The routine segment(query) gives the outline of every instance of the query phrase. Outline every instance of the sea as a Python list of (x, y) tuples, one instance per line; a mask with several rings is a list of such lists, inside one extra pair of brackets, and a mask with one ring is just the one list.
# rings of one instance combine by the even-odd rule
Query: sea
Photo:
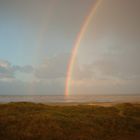
[(67, 96), (59, 95), (41, 95), (25, 96), (0, 96), (0, 103), (19, 102), (26, 102), (43, 103), (116, 103), (114, 102), (119, 103), (127, 102), (134, 103), (140, 103), (140, 94), (138, 95), (71, 95)]

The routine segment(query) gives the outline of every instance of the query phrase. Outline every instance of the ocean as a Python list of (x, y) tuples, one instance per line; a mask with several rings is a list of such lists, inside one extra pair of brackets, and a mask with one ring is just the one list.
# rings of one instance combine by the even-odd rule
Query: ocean
[(82, 95), (78, 96), (73, 95), (67, 96), (60, 95), (52, 96), (42, 95), (38, 95), (36, 96), (0, 96), (0, 103), (18, 102), (27, 102), (44, 103), (95, 103), (103, 103), (108, 102), (112, 103), (115, 102), (119, 103), (124, 102), (132, 102), (132, 103), (136, 102), (140, 102), (140, 95)]

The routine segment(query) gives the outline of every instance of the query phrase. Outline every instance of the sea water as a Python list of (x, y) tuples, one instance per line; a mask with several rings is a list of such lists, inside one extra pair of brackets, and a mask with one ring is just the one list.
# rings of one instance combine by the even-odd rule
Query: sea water
[(0, 103), (17, 102), (28, 102), (45, 103), (84, 103), (97, 102), (101, 102), (99, 103), (104, 102), (140, 102), (140, 95), (72, 95), (68, 96), (58, 95), (36, 95), (32, 96), (0, 96)]

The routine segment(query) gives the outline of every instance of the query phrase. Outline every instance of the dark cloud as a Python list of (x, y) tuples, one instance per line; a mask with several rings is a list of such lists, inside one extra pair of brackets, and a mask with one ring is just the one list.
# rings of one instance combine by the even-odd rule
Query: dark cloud
[(18, 72), (25, 73), (29, 73), (33, 72), (33, 67), (28, 65), (26, 66), (16, 66), (18, 65), (14, 66), (16, 65), (11, 65), (11, 63), (7, 61), (3, 60), (0, 60), (0, 79), (11, 79), (15, 77), (15, 73)]
[(13, 78), (14, 76), (14, 71), (11, 65), (8, 61), (0, 60), (0, 79), (7, 78), (5, 79), (9, 78)]
[[(9, 95), (23, 95), (32, 94), (36, 95), (43, 94), (59, 94), (59, 95), (64, 93), (65, 85), (65, 81), (67, 68), (67, 64), (69, 60), (69, 54), (60, 54), (52, 58), (50, 58), (46, 61), (39, 67), (36, 68), (36, 69), (31, 66), (24, 66), (12, 65), (7, 61), (1, 60), (0, 63), (0, 94)], [(17, 79), (17, 73), (19, 73), (20, 72), (22, 74), (32, 74), (33, 76), (34, 77), (29, 80), (24, 80), (20, 78), (21, 74)]]
[(13, 68), (16, 72), (17, 71), (24, 73), (30, 73), (34, 71), (33, 67), (30, 65), (23, 66), (19, 66), (15, 65), (17, 66), (13, 66)]

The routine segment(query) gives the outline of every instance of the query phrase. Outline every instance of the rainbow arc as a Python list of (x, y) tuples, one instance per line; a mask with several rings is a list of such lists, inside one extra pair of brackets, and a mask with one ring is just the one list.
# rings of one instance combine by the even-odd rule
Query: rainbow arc
[(97, 10), (101, 4), (103, 0), (97, 0), (97, 2), (93, 4), (93, 5), (89, 13), (84, 21), (84, 22), (78, 35), (77, 36), (76, 41), (75, 41), (71, 56), (68, 67), (67, 74), (66, 83), (65, 92), (65, 96), (68, 96), (70, 93), (70, 88), (72, 80), (73, 66), (74, 68), (75, 61), (78, 51), (79, 48), (81, 44), (82, 38), (83, 40), (84, 34), (85, 34), (92, 19), (96, 13)]

